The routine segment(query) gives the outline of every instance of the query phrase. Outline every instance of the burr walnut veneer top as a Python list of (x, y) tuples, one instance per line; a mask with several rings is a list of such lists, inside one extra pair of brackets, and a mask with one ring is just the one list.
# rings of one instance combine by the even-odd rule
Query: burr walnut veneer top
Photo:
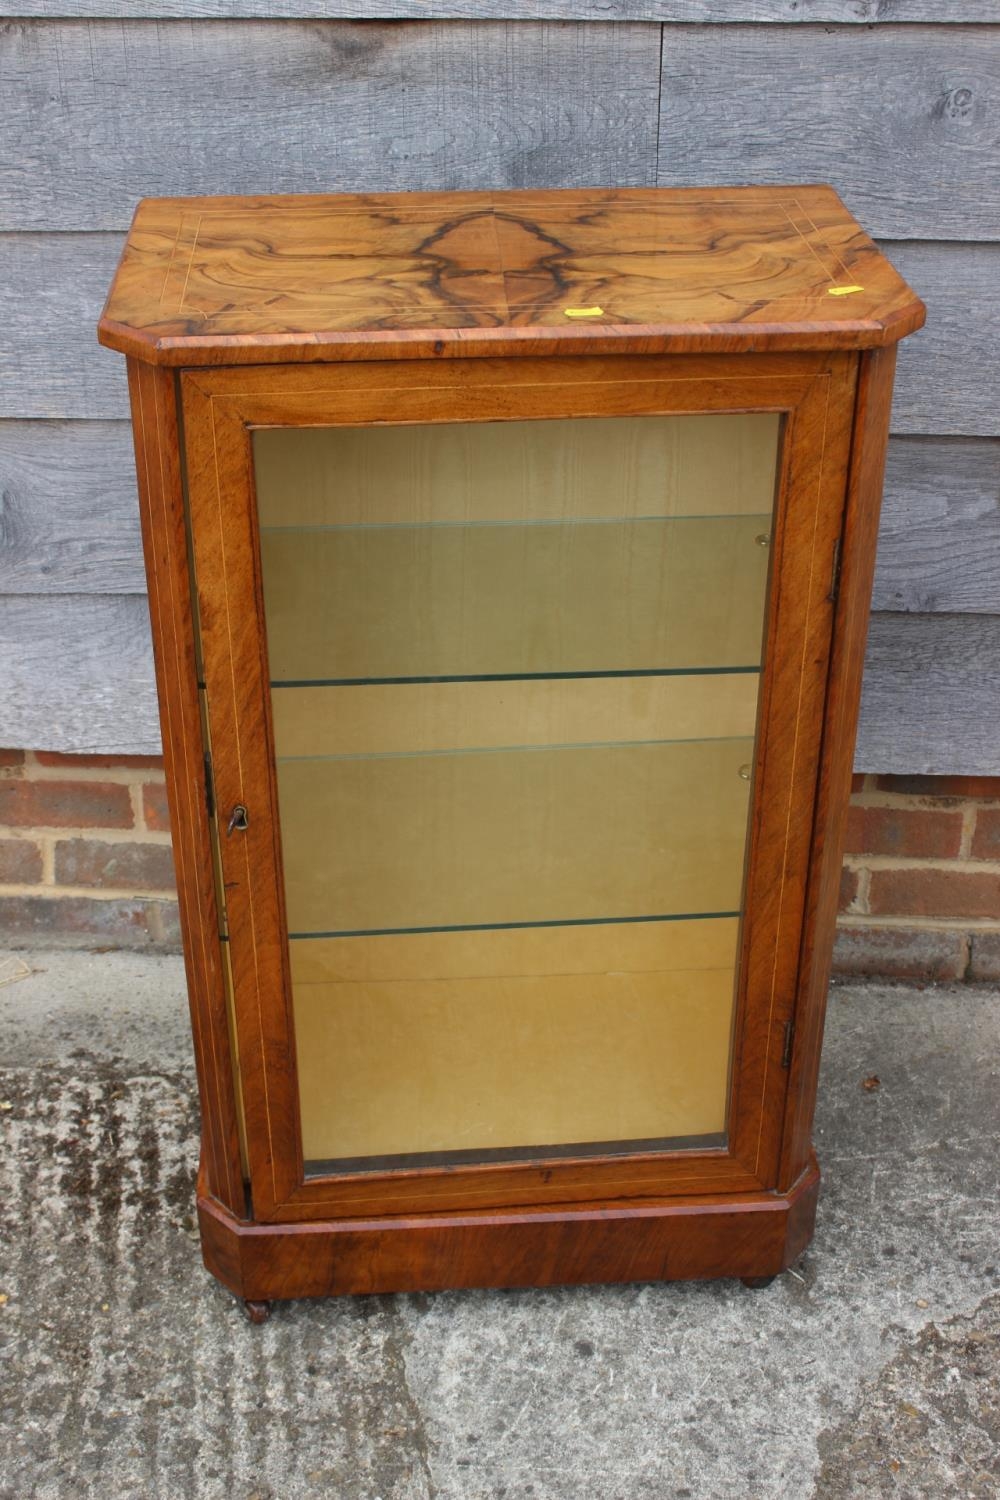
[(924, 307), (827, 186), (767, 187), (147, 199), (138, 208), (99, 328), (102, 343), (155, 364), (186, 365), (490, 354), (697, 352), (876, 347), (894, 342), (922, 324)]

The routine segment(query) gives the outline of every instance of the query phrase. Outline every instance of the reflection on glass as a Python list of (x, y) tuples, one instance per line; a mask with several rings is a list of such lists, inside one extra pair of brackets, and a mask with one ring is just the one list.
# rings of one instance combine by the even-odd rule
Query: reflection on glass
[(307, 1171), (691, 1146), (724, 1141), (737, 947), (767, 581), (768, 548), (779, 439), (777, 417), (739, 414), (369, 428), (262, 429), (254, 445), (303, 1134)]

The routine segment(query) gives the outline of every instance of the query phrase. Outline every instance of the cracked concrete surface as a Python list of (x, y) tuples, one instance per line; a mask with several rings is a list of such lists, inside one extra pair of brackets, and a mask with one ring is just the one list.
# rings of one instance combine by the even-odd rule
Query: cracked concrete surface
[(198, 1139), (180, 961), (124, 954), (29, 953), (32, 977), (0, 989), (4, 1026), (0, 1278), (4, 1389), (0, 1426), (0, 1493), (5, 1499), (284, 1500), (318, 1496), (347, 1500), (680, 1500), (991, 1496), (1000, 1493), (1000, 1094), (997, 1087), (998, 996), (982, 989), (846, 986), (833, 991), (816, 1136), (824, 1177), (816, 1240), (801, 1261), (763, 1293), (730, 1282), (386, 1297), (280, 1305), (264, 1328), (250, 1327), (233, 1299), (201, 1270), (191, 1206)]
[(1000, 1358), (1000, 1295), (986, 1299), (970, 1317), (951, 1317), (939, 1327), (933, 1322), (903, 1343), (901, 1350), (872, 1381), (865, 1383), (855, 1408), (841, 1424), (819, 1435), (821, 1467), (816, 1488), (818, 1498), (907, 1495), (928, 1498), (957, 1495), (993, 1500), (1000, 1492)]

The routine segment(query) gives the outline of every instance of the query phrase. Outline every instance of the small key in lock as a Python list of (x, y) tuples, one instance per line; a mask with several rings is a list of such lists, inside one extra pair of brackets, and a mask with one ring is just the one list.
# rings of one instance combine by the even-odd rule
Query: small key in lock
[(246, 806), (238, 803), (232, 808), (227, 827), (227, 836), (231, 836), (235, 830), (245, 831), (249, 824), (249, 815)]

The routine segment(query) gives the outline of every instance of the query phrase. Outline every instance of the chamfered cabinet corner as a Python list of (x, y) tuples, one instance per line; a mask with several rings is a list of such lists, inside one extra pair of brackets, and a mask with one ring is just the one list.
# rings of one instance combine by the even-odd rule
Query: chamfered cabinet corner
[(199, 1213), (205, 1264), (262, 1318), (274, 1297), (735, 1275), (755, 1285), (785, 1269), (811, 1238), (819, 1179), (811, 1135), (897, 340), (922, 320), (922, 308), (827, 188), (158, 201), (141, 208), (101, 325), (101, 338), (127, 355), (155, 655), (202, 1119)]

